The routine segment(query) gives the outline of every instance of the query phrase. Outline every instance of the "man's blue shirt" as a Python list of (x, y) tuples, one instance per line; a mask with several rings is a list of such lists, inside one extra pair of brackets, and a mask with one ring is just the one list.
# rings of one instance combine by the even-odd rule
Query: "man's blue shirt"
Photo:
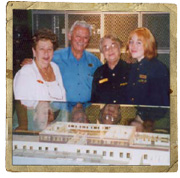
[(66, 91), (67, 101), (70, 102), (86, 102), (90, 101), (91, 97), (92, 82), (94, 73), (97, 68), (102, 65), (99, 59), (91, 53), (87, 51), (84, 50), (83, 54), (81, 58), (82, 59), (77, 60), (73, 55), (70, 47), (68, 47), (63, 49), (55, 51), (54, 54), (53, 59), (52, 61), (56, 63), (59, 67), (63, 79), (63, 83)]

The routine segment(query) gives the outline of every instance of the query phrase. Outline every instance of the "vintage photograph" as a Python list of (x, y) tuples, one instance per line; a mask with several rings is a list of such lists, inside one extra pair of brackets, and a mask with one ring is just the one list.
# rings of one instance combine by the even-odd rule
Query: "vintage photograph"
[(172, 155), (177, 154), (177, 150), (171, 148), (176, 140), (175, 132), (177, 120), (176, 115), (176, 86), (172, 85), (172, 78), (176, 77), (176, 73), (172, 74), (176, 68), (176, 54), (171, 45), (177, 40), (171, 35), (173, 26), (177, 27), (171, 20), (174, 15), (171, 9), (177, 6), (159, 4), (159, 10), (155, 4), (143, 5), (138, 10), (132, 9), (137, 4), (130, 4), (129, 9), (123, 9), (124, 4), (117, 9), (116, 5), (106, 3), (102, 8), (97, 9), (95, 4), (89, 4), (80, 10), (78, 8), (78, 3), (71, 7), (71, 3), (57, 3), (56, 6), (48, 7), (48, 3), (43, 3), (45, 8), (39, 8), (41, 3), (33, 8), (20, 8), (20, 3), (13, 2), (6, 7), (13, 20), (10, 26), (11, 31), (12, 49), (11, 53), (12, 59), (12, 68), (6, 71), (11, 72), (12, 92), (12, 119), (9, 123), (11, 127), (8, 131), (12, 139), (9, 148), (11, 162), (9, 168), (20, 172), (20, 168), (26, 171), (26, 166), (33, 166), (33, 170), (37, 171), (37, 166), (45, 166), (41, 169), (45, 171), (46, 166), (57, 166), (57, 172), (61, 166), (71, 166), (62, 169), (72, 172), (77, 166), (81, 166), (89, 171), (95, 171), (97, 166), (107, 171), (107, 166), (112, 166), (116, 171), (125, 166), (137, 166), (137, 172), (155, 172), (169, 169), (176, 160)]

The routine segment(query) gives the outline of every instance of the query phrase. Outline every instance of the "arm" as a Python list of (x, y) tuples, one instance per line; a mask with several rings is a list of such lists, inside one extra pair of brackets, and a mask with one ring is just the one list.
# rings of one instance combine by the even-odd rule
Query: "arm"
[(13, 88), (14, 92), (15, 100), (21, 100), (21, 104), (22, 104), (28, 107), (34, 107), (36, 106), (38, 102), (37, 99), (35, 82), (37, 82), (36, 80), (36, 76), (34, 72), (28, 66), (24, 66), (20, 71), (18, 71), (14, 79)]
[(27, 111), (27, 107), (26, 107), (19, 102), (21, 101), (16, 101), (15, 103), (16, 113), (17, 111), (18, 122), (19, 126), (15, 129), (18, 130), (28, 130), (28, 124)]
[(28, 64), (32, 64), (33, 59), (31, 58), (26, 58), (21, 62), (20, 66), (23, 67), (23, 66)]
[(162, 94), (161, 92), (162, 95), (163, 105), (168, 106), (170, 105), (170, 81), (168, 72), (166, 72), (166, 75), (162, 78), (161, 83), (161, 88)]
[(93, 103), (98, 102), (97, 89), (98, 91), (97, 81), (98, 83), (97, 79), (96, 75), (97, 77), (96, 73), (97, 72), (95, 72), (92, 84), (91, 98), (91, 101), (92, 103), (95, 102)]
[(169, 95), (170, 85), (169, 78), (169, 74), (165, 66), (161, 66), (154, 72), (154, 76), (151, 78), (150, 87), (150, 93), (152, 94), (150, 98), (152, 104), (153, 103), (155, 104), (153, 105), (165, 106), (169, 106)]

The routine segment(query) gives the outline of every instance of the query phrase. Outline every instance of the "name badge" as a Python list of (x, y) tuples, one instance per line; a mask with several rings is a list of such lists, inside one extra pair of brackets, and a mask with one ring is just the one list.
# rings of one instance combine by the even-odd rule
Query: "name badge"
[(139, 78), (143, 79), (147, 79), (147, 75), (140, 74), (139, 77)]
[(108, 81), (108, 78), (104, 78), (104, 79), (99, 80), (99, 84), (101, 84)]
[(141, 83), (147, 83), (147, 80), (145, 79), (139, 79), (138, 82)]
[(43, 84), (44, 82), (40, 80), (37, 80), (37, 82)]
[(89, 67), (93, 67), (93, 64), (91, 63), (88, 64)]
[(126, 82), (124, 83), (120, 83), (120, 86), (125, 86), (129, 83)]

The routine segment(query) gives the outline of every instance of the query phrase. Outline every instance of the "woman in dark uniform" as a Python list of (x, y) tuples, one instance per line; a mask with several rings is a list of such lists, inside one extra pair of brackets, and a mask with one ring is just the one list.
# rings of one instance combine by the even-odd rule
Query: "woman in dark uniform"
[(137, 62), (131, 65), (131, 69), (129, 77), (128, 85), (127, 90), (128, 88), (128, 104), (143, 105), (150, 105), (169, 106), (169, 73), (167, 69), (164, 64), (157, 60), (156, 55), (157, 57), (157, 52), (155, 39), (151, 32), (147, 28), (138, 28), (131, 32), (128, 39), (127, 48), (127, 52), (131, 58), (136, 59)]
[(121, 104), (125, 104), (126, 102), (126, 95), (127, 93), (126, 88), (128, 83), (129, 66), (127, 63), (120, 59), (121, 51), (121, 41), (117, 38), (111, 35), (105, 35), (100, 41), (100, 50), (103, 54), (105, 59), (106, 59), (106, 63), (100, 67), (95, 71), (94, 76), (92, 87), (92, 89), (91, 102), (96, 103)]

